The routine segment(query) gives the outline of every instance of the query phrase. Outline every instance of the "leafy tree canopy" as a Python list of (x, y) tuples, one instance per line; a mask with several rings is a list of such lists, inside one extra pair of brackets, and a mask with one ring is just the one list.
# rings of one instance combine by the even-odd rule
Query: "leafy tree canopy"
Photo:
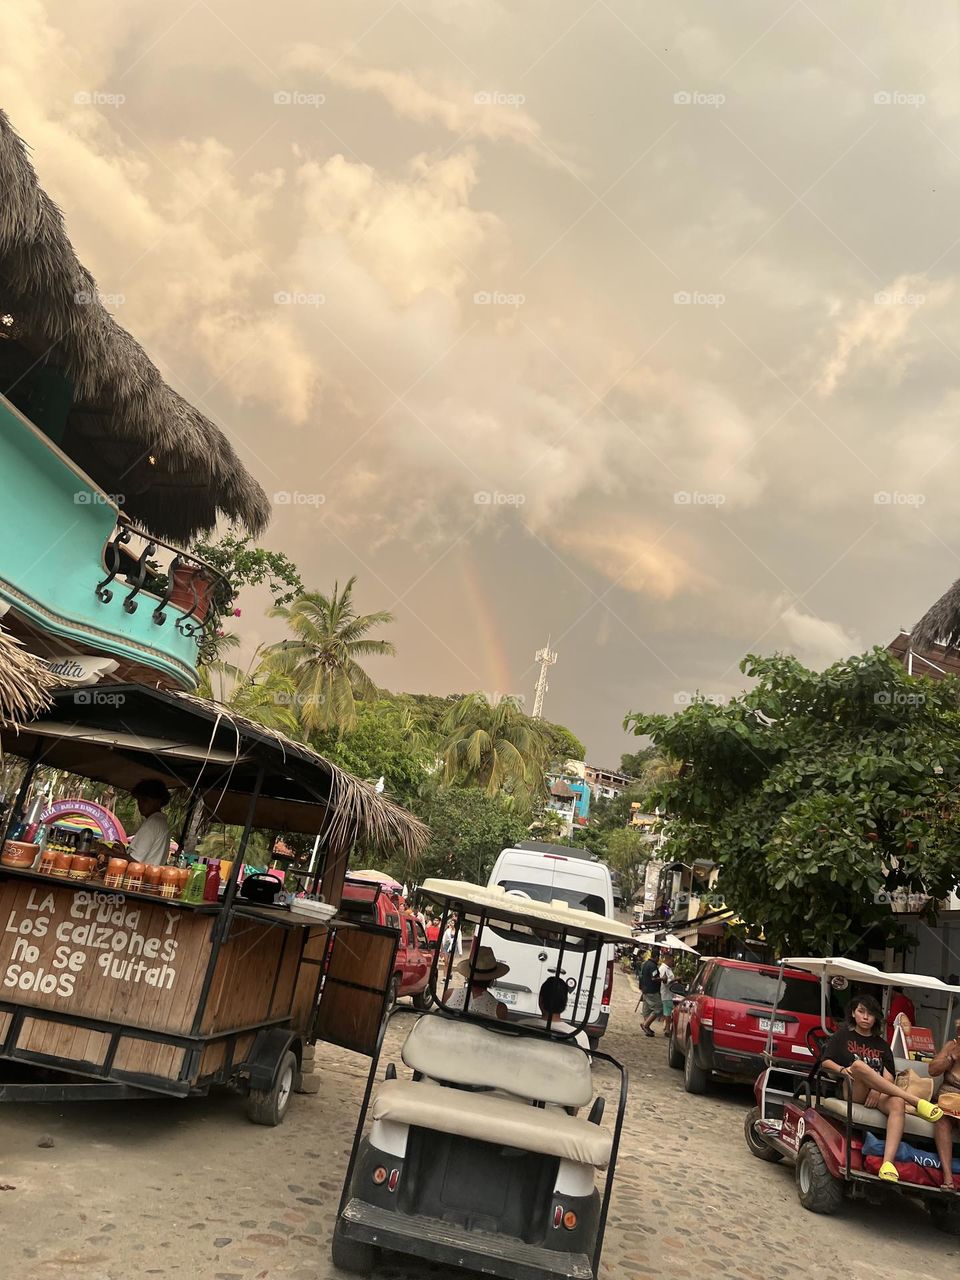
[(565, 726), (546, 721), (540, 722), (547, 744), (549, 762), (561, 766), (568, 760), (583, 761), (586, 756), (586, 749), (583, 743)]
[(382, 775), (386, 794), (408, 808), (418, 809), (418, 797), (426, 777), (426, 768), (435, 754), (429, 739), (418, 733), (417, 725), (411, 723), (406, 707), (382, 698), (374, 703), (357, 703), (355, 724), (351, 731), (341, 734), (322, 730), (311, 737), (311, 746), (342, 768), (358, 777), (376, 782)]
[[(437, 791), (422, 816), (430, 826), (431, 840), (413, 871), (419, 882), (431, 876), (452, 879), (462, 879), (484, 884), (500, 851), (528, 837), (526, 825), (509, 801), (499, 796), (489, 796), (477, 788), (453, 787)], [(403, 868), (397, 867), (394, 871), (398, 878), (403, 878)], [(411, 873), (409, 867), (405, 873), (409, 879)]]
[(629, 714), (623, 723), (637, 734), (649, 734), (658, 748), (685, 764), (677, 776), (664, 779), (657, 797), (671, 814), (671, 855), (686, 863), (705, 857), (721, 864), (718, 891), (750, 929), (760, 929), (779, 952), (854, 953), (867, 933), (891, 939), (897, 935), (889, 898), (897, 889), (943, 897), (955, 886), (960, 870), (957, 786), (960, 781), (960, 682), (953, 678), (938, 682), (910, 677), (892, 656), (878, 648), (815, 673), (788, 656), (746, 657), (740, 668), (757, 682), (752, 691), (722, 706), (699, 700), (674, 716)]

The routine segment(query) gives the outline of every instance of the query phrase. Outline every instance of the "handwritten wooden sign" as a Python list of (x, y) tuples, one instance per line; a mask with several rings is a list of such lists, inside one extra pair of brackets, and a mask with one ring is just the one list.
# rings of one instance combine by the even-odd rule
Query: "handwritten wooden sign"
[(209, 951), (210, 917), (195, 915), (183, 909), (126, 898), (122, 894), (70, 889), (64, 885), (6, 881), (0, 884), (0, 999), (133, 1025), (181, 1031), (188, 1029)]

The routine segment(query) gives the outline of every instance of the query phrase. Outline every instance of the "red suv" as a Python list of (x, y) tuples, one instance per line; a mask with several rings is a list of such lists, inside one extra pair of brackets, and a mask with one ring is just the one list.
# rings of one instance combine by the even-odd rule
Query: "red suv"
[(430, 1008), (431, 999), (426, 990), (432, 961), (432, 951), (429, 947), (423, 927), (413, 914), (403, 904), (398, 893), (391, 893), (387, 885), (364, 879), (352, 879), (348, 876), (344, 882), (340, 910), (348, 918), (358, 918), (397, 930), (399, 937), (390, 1003), (394, 1004), (399, 997), (411, 996), (415, 1007), (424, 1010)]
[(676, 999), (668, 1044), (668, 1066), (684, 1071), (684, 1088), (691, 1093), (704, 1093), (711, 1074), (752, 1081), (767, 1067), (764, 1057), (774, 1005), (772, 1052), (775, 1061), (813, 1065), (813, 1052), (807, 1042), (809, 1032), (820, 1025), (820, 982), (813, 974), (785, 968), (783, 987), (778, 999), (779, 966), (717, 958), (706, 959), (698, 969), (686, 995)]

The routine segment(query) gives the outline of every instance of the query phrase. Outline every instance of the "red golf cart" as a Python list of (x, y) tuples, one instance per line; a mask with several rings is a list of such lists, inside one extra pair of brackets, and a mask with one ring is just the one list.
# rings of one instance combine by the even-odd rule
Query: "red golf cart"
[[(782, 965), (816, 974), (821, 982), (822, 1027), (810, 1030), (807, 1041), (816, 1061), (810, 1070), (775, 1064), (768, 1066), (755, 1083), (756, 1106), (746, 1115), (744, 1128), (747, 1147), (755, 1157), (772, 1162), (793, 1161), (798, 1195), (802, 1206), (814, 1213), (833, 1214), (848, 1200), (876, 1199), (893, 1191), (922, 1198), (938, 1228), (960, 1236), (960, 1192), (943, 1191), (939, 1162), (934, 1147), (932, 1125), (913, 1114), (907, 1114), (903, 1141), (912, 1149), (908, 1159), (894, 1160), (901, 1180), (892, 1184), (877, 1177), (882, 1157), (875, 1152), (885, 1133), (887, 1118), (883, 1112), (854, 1103), (842, 1095), (837, 1081), (821, 1068), (820, 1051), (828, 1033), (826, 1025), (830, 986), (853, 984), (881, 987), (919, 988), (946, 996), (945, 1030), (952, 1025), (953, 1000), (958, 989), (931, 977), (909, 974), (886, 974), (872, 966), (841, 958), (790, 958)], [(909, 1068), (922, 1077), (928, 1074), (924, 1060), (896, 1057), (897, 1071)], [(960, 1158), (960, 1141), (954, 1141), (954, 1168)]]

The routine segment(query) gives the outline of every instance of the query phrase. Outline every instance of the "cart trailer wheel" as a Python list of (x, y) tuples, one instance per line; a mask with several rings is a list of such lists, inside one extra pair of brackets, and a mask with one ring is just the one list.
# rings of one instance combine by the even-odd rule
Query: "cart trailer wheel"
[(334, 1267), (344, 1272), (369, 1276), (372, 1272), (376, 1263), (377, 1250), (374, 1246), (366, 1242), (352, 1240), (342, 1234), (339, 1221), (334, 1229), (331, 1252)]
[(266, 1089), (251, 1089), (248, 1096), (247, 1113), (249, 1118), (253, 1123), (270, 1126), (277, 1126), (282, 1122), (289, 1106), (299, 1068), (296, 1055), (288, 1049), (282, 1057), (272, 1088)]
[(760, 1108), (754, 1107), (746, 1114), (744, 1122), (744, 1134), (747, 1146), (752, 1155), (759, 1159), (771, 1162), (779, 1162), (783, 1157), (782, 1153), (769, 1145), (756, 1129), (756, 1123), (760, 1117)]
[(838, 1212), (843, 1202), (843, 1184), (831, 1175), (819, 1147), (810, 1139), (801, 1146), (795, 1170), (795, 1176), (798, 1196), (803, 1207), (811, 1212), (828, 1215)]
[(683, 1082), (685, 1091), (692, 1094), (702, 1094), (706, 1092), (709, 1078), (708, 1073), (697, 1064), (695, 1047), (692, 1041), (688, 1045), (683, 1066)]

